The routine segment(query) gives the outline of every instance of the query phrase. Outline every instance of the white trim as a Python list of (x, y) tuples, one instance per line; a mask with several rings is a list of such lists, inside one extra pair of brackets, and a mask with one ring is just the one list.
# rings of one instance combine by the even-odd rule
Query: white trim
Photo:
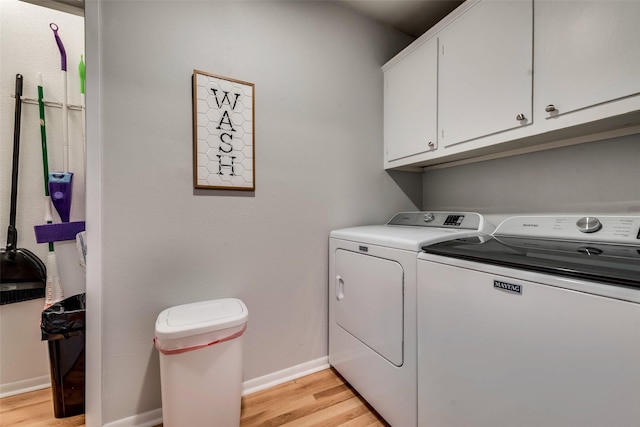
[(243, 396), (287, 382), (325, 369), (329, 369), (328, 356), (325, 356), (320, 358), (307, 362), (279, 371), (243, 382)]
[(163, 409), (160, 408), (140, 414), (129, 417), (113, 422), (104, 425), (104, 427), (152, 427), (158, 425), (162, 423), (162, 410)]
[[(243, 396), (262, 390), (329, 368), (328, 355), (320, 358), (307, 362), (269, 374), (243, 382)], [(104, 427), (152, 427), (162, 423), (162, 409), (159, 408), (154, 410), (115, 421), (104, 425)]]
[(87, 253), (86, 268), (87, 317), (86, 322), (86, 367), (85, 390), (86, 427), (101, 427), (103, 423), (103, 399), (102, 322), (103, 303), (102, 292), (102, 187), (102, 156), (103, 146), (101, 125), (102, 121), (101, 106), (102, 79), (101, 74), (102, 60), (102, 0), (89, 0), (85, 2), (85, 56), (88, 63), (86, 85), (86, 137), (87, 141), (86, 206)]
[(441, 169), (469, 164), (519, 155), (533, 153), (557, 148), (561, 148), (584, 143), (600, 141), (637, 134), (640, 133), (640, 126), (630, 126), (612, 130), (589, 134), (571, 138), (554, 140), (550, 142), (532, 145), (521, 148), (506, 150), (501, 152), (478, 156), (465, 159), (450, 161), (432, 165), (425, 166), (421, 169), (425, 171)]
[(3, 398), (25, 393), (47, 388), (51, 387), (50, 376), (46, 375), (29, 379), (18, 381), (12, 383), (0, 384), (0, 398)]

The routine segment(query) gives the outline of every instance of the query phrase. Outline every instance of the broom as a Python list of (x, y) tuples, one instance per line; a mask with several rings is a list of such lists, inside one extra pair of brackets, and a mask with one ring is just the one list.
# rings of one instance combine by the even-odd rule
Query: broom
[(79, 65), (80, 89), (80, 95), (81, 119), (82, 133), (83, 149), (84, 170), (85, 187), (86, 185), (87, 166), (86, 151), (86, 116), (85, 93), (86, 67), (83, 59), (83, 55), (81, 55)]
[(16, 224), (19, 158), (23, 77), (20, 73), (16, 77), (15, 102), (15, 111), (12, 172), (10, 214), (7, 242), (6, 248), (0, 248), (0, 305), (41, 298), (44, 296), (46, 270), (45, 266), (38, 257), (26, 249), (17, 247), (17, 233)]
[[(40, 119), (40, 126), (42, 154), (45, 195), (44, 199), (45, 207), (45, 221), (49, 224), (53, 223), (53, 218), (51, 208), (51, 202), (49, 188), (48, 154), (47, 149), (45, 113), (43, 90), (42, 76), (39, 72), (38, 79), (38, 100)], [(54, 243), (49, 241), (48, 246), (46, 287), (46, 291), (44, 307), (47, 308), (59, 300), (63, 299), (63, 292), (58, 272), (57, 263), (57, 258), (54, 249)]]

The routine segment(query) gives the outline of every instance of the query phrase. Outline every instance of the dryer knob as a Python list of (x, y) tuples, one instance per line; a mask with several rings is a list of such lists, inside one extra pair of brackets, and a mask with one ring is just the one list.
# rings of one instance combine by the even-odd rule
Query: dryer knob
[(599, 231), (602, 227), (601, 222), (597, 218), (593, 217), (581, 217), (576, 223), (576, 225), (581, 232), (586, 233), (591, 233)]
[(423, 218), (424, 222), (430, 222), (434, 220), (435, 218), (433, 213), (426, 213)]

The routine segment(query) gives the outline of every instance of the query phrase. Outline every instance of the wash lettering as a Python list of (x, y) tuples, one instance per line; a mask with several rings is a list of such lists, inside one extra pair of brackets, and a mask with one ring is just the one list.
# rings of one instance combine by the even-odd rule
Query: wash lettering
[(219, 137), (220, 142), (217, 155), (219, 164), (218, 175), (223, 175), (223, 168), (229, 171), (231, 176), (235, 176), (234, 163), (236, 156), (232, 156), (233, 146), (233, 132), (236, 132), (230, 117), (230, 112), (233, 112), (241, 95), (240, 93), (231, 93), (228, 91), (221, 91), (214, 88), (210, 88), (213, 94), (218, 108), (223, 111), (219, 122), (216, 128), (221, 131)]

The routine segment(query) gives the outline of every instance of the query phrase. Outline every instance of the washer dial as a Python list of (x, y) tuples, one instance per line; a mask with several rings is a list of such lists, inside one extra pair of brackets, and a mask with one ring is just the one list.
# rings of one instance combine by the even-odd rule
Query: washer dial
[(593, 233), (599, 231), (602, 227), (601, 222), (595, 217), (581, 217), (576, 223), (578, 230), (584, 233)]

